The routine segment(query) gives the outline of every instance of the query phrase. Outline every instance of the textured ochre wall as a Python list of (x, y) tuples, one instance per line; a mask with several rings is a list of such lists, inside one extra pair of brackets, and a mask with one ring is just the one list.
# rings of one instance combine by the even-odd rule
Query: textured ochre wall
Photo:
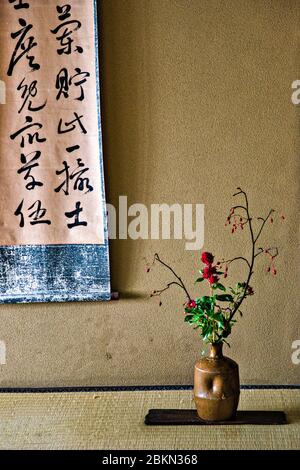
[[(256, 269), (253, 284), (256, 294), (247, 301), (243, 316), (232, 333), (230, 355), (239, 362), (242, 384), (300, 383), (300, 366), (291, 363), (292, 341), (300, 339), (298, 284), (299, 244), (297, 215), (299, 202), (299, 109), (291, 103), (291, 83), (299, 77), (299, 0), (102, 0), (100, 7), (101, 71), (104, 145), (108, 201), (117, 204), (119, 195), (128, 195), (128, 203), (205, 203), (205, 249), (213, 251), (219, 257), (247, 253), (246, 233), (232, 237), (224, 227), (224, 219), (232, 202), (231, 195), (238, 184), (248, 190), (253, 211), (265, 212), (272, 206), (285, 212), (287, 222), (269, 227), (267, 238), (279, 246), (281, 254), (276, 278), (265, 275), (263, 259)], [(184, 251), (184, 241), (119, 240), (111, 243), (112, 286), (123, 294), (119, 302), (24, 305), (0, 306), (0, 339), (6, 342), (8, 363), (0, 369), (0, 386), (37, 386), (175, 384), (192, 384), (193, 365), (202, 350), (198, 335), (183, 322), (180, 292), (166, 294), (162, 307), (147, 297), (150, 291), (168, 278), (159, 269), (145, 274), (145, 259), (150, 259), (155, 251), (173, 264), (192, 287), (199, 253)], [(243, 270), (236, 268), (231, 275), (241, 275)]]

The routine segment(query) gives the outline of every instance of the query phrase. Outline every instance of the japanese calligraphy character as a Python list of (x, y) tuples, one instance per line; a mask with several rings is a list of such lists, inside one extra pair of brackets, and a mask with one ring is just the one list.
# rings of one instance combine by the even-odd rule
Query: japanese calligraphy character
[[(27, 216), (31, 219), (30, 224), (32, 225), (41, 224), (45, 224), (50, 225), (51, 221), (44, 218), (46, 214), (47, 210), (43, 208), (40, 200), (38, 200), (27, 209), (29, 213), (29, 211), (34, 210)], [(23, 212), (24, 199), (23, 199), (16, 210), (14, 214), (16, 216), (20, 216), (20, 221), (19, 225), (22, 229), (25, 225), (25, 220)]]
[(15, 3), (17, 2), (15, 1), (19, 1), (18, 2), (15, 6), (14, 4), (14, 9), (16, 9), (16, 10), (24, 8), (27, 9), (30, 7), (29, 3), (25, 2), (24, 4), (23, 2), (24, 0), (9, 0), (9, 2), (10, 4)]
[(71, 5), (67, 4), (66, 5), (60, 6), (58, 5), (56, 8), (57, 12), (59, 13), (58, 18), (59, 20), (63, 21), (68, 18), (71, 17)]
[(82, 85), (86, 82), (88, 77), (90, 76), (90, 72), (82, 72), (80, 68), (76, 68), (73, 70), (77, 73), (70, 77), (66, 68), (62, 68), (58, 74), (56, 80), (56, 89), (59, 91), (56, 97), (56, 101), (60, 99), (61, 95), (65, 98), (69, 98), (69, 86), (73, 85), (80, 88), (80, 95), (75, 99), (79, 101), (84, 101), (84, 91)]
[[(57, 35), (56, 38), (60, 44), (61, 48), (57, 49), (57, 53), (60, 55), (64, 54), (68, 55), (72, 53), (72, 44), (74, 40), (72, 36), (74, 32), (81, 28), (81, 22), (78, 20), (72, 20), (64, 21), (71, 17), (71, 5), (66, 4), (62, 6), (57, 6), (57, 10), (59, 14), (58, 19), (65, 22), (60, 24), (54, 29), (50, 30), (52, 34)], [(83, 52), (83, 48), (77, 45), (74, 50), (81, 54)]]
[(78, 200), (78, 202), (76, 202), (76, 206), (75, 210), (69, 212), (65, 212), (66, 217), (69, 218), (73, 218), (74, 216), (74, 222), (72, 223), (68, 223), (67, 226), (70, 230), (71, 229), (78, 226), (86, 226), (88, 225), (86, 221), (79, 221), (79, 215), (83, 210), (82, 206), (81, 208), (81, 204)]
[(73, 145), (75, 146), (67, 147), (66, 150), (68, 153), (71, 153), (81, 148), (80, 147), (79, 145)]
[(77, 158), (77, 166), (70, 174), (70, 167), (65, 160), (63, 163), (64, 169), (55, 171), (57, 175), (64, 175), (65, 179), (54, 191), (58, 193), (62, 190), (66, 194), (64, 195), (69, 195), (69, 190), (70, 182), (74, 181), (73, 190), (84, 191), (86, 188), (85, 194), (93, 191), (93, 187), (90, 184), (89, 178), (83, 176), (89, 169), (85, 165), (81, 158)]
[(21, 96), (23, 100), (23, 101), (22, 105), (18, 111), (18, 113), (21, 113), (28, 100), (27, 110), (31, 112), (36, 112), (41, 110), (46, 106), (47, 100), (41, 105), (39, 106), (33, 107), (32, 104), (32, 100), (29, 100), (30, 96), (31, 97), (36, 97), (38, 91), (37, 90), (37, 80), (32, 81), (29, 86), (28, 85), (24, 83), (25, 79), (25, 77), (24, 77), (18, 86), (17, 89), (19, 91), (23, 90)]
[(64, 125), (65, 126), (64, 130), (62, 125), (63, 123), (62, 119), (60, 119), (58, 127), (58, 134), (60, 134), (67, 133), (72, 131), (76, 128), (76, 124), (74, 123), (78, 123), (81, 129), (81, 131), (83, 134), (87, 134), (87, 132), (82, 123), (81, 118), (83, 118), (83, 115), (79, 116), (75, 111), (74, 113), (75, 119), (69, 122), (65, 122)]
[[(43, 128), (43, 125), (39, 123), (34, 123), (32, 122), (33, 120), (31, 116), (26, 116), (26, 121), (24, 122), (28, 123), (28, 124), (24, 126), (24, 127), (17, 131), (13, 134), (10, 135), (10, 139), (13, 140), (18, 136), (22, 134), (27, 130), (32, 129), (30, 128), (36, 127), (39, 129)], [(35, 132), (32, 134), (28, 132), (26, 135), (28, 139), (29, 144), (33, 144), (34, 140), (36, 140), (36, 142), (43, 142), (47, 140), (46, 138), (39, 137), (39, 132)], [(24, 134), (21, 139), (21, 143), (20, 145), (23, 149), (25, 145), (25, 139)]]
[[(36, 186), (43, 186), (42, 182), (37, 181), (31, 173), (32, 169), (38, 167), (39, 165), (38, 161), (41, 155), (41, 151), (34, 151), (26, 155), (22, 153), (20, 158), (21, 162), (24, 165), (16, 172), (19, 174), (25, 173), (24, 178), (25, 181), (29, 180), (25, 187), (26, 187), (27, 190), (31, 190), (35, 189)], [(32, 154), (34, 156), (30, 159), (28, 159)]]
[(30, 50), (37, 46), (34, 36), (30, 36), (26, 38), (27, 33), (31, 30), (33, 26), (31, 24), (27, 24), (25, 19), (20, 18), (19, 22), (21, 29), (11, 34), (12, 39), (15, 39), (19, 37), (10, 61), (10, 63), (7, 72), (8, 77), (12, 75), (14, 68), (21, 58), (25, 55), (25, 56), (29, 63), (30, 68), (33, 70), (39, 70), (41, 66), (37, 63), (34, 63), (35, 57), (29, 55)]

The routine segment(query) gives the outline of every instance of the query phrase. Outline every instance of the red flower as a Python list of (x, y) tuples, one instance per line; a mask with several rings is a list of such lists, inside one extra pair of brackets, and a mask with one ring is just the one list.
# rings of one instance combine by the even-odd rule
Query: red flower
[(218, 282), (219, 278), (217, 275), (211, 275), (209, 278), (209, 282), (210, 284), (214, 284)]
[(205, 279), (209, 279), (210, 277), (216, 273), (216, 267), (214, 267), (210, 265), (206, 266), (203, 270), (203, 278)]
[(253, 295), (254, 293), (254, 291), (252, 287), (250, 286), (248, 286), (247, 293), (247, 295)]
[(187, 304), (187, 308), (188, 308), (192, 309), (196, 307), (196, 303), (195, 300), (190, 300)]
[(209, 265), (213, 263), (214, 259), (214, 257), (211, 253), (207, 252), (203, 252), (201, 256), (201, 261), (205, 264)]

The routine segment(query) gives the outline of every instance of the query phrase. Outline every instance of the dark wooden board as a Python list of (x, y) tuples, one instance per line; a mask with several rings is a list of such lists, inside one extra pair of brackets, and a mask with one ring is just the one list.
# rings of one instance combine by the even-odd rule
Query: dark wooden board
[(256, 425), (278, 425), (287, 424), (285, 413), (282, 411), (250, 411), (246, 410), (237, 411), (235, 419), (226, 421), (212, 422), (203, 421), (198, 416), (196, 410), (190, 409), (150, 409), (145, 418), (145, 424), (148, 425), (243, 425), (247, 424)]

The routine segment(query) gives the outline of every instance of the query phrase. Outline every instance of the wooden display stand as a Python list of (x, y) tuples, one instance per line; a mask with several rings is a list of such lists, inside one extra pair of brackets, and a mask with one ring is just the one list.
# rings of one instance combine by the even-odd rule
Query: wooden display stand
[(278, 425), (287, 424), (286, 416), (283, 411), (250, 411), (246, 410), (237, 411), (236, 417), (234, 419), (225, 421), (211, 422), (204, 421), (199, 418), (196, 410), (188, 409), (150, 409), (145, 418), (145, 424), (148, 425), (243, 425), (247, 424), (254, 425)]

